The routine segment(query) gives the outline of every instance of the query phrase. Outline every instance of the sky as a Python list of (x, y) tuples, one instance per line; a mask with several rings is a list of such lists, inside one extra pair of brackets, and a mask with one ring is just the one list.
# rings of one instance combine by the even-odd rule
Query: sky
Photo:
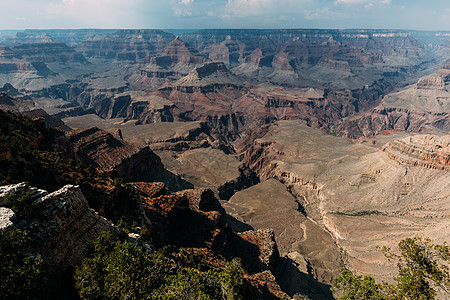
[(406, 29), (450, 31), (450, 0), (445, 0), (0, 0), (3, 15), (0, 19), (0, 30), (12, 29), (97, 28), (112, 28), (200, 29), (221, 28), (318, 28), (343, 29), (353, 28), (372, 29)]

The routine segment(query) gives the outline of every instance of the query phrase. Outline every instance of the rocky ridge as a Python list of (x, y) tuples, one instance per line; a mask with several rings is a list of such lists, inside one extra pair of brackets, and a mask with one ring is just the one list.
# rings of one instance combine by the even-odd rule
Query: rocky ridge
[[(157, 183), (132, 183), (137, 188), (143, 198), (143, 206), (146, 216), (145, 226), (148, 230), (153, 242), (157, 244), (166, 241), (182, 247), (207, 248), (226, 257), (241, 257), (244, 268), (249, 272), (251, 277), (255, 279), (259, 276), (265, 277), (264, 272), (270, 274), (272, 278), (279, 260), (278, 250), (272, 230), (247, 231), (243, 233), (236, 234), (232, 232), (225, 218), (225, 213), (211, 190), (199, 189), (184, 190), (173, 194), (168, 192), (164, 185)], [(279, 289), (279, 285), (269, 278), (256, 280), (259, 284), (271, 284), (274, 291), (269, 293), (277, 294), (281, 298), (289, 297)]]
[[(219, 30), (201, 31), (176, 38), (170, 34), (155, 30), (120, 30), (114, 33), (91, 37), (76, 47), (89, 61), (90, 65), (78, 66), (76, 61), (71, 60), (70, 72), (54, 63), (34, 62), (43, 65), (37, 72), (31, 64), (27, 72), (33, 79), (25, 82), (22, 75), (8, 76), (6, 80), (12, 82), (29, 96), (63, 100), (76, 106), (69, 109), (44, 107), (51, 114), (58, 113), (83, 114), (85, 110), (93, 110), (104, 118), (120, 117), (138, 120), (142, 123), (166, 121), (206, 121), (214, 131), (236, 138), (243, 124), (250, 128), (275, 120), (301, 118), (307, 120), (310, 125), (328, 130), (340, 123), (342, 119), (369, 109), (378, 104), (380, 99), (409, 75), (419, 73), (430, 61), (421, 44), (407, 32), (387, 31), (279, 30)], [(254, 84), (270, 85), (270, 82), (287, 86), (286, 93), (297, 93), (290, 88), (307, 86), (322, 89), (326, 101), (305, 102), (301, 107), (292, 107), (292, 101), (273, 99), (258, 108), (258, 118), (253, 117), (254, 106), (252, 101), (238, 101)], [(230, 122), (233, 128), (226, 128), (222, 121), (236, 119), (240, 122)], [(49, 36), (63, 37), (64, 32), (48, 32)], [(6, 47), (3, 52), (7, 61), (11, 54)], [(149, 97), (130, 95), (137, 90)], [(105, 65), (105, 59), (111, 61), (111, 65)], [(207, 63), (208, 58), (216, 61)], [(51, 81), (42, 80), (51, 77)], [(118, 95), (125, 92), (129, 95)], [(37, 37), (43, 33), (35, 33)]]
[(395, 92), (388, 94), (381, 99), (378, 106), (373, 108), (368, 111), (344, 119), (342, 123), (337, 126), (335, 133), (338, 135), (351, 138), (369, 137), (379, 134), (385, 130), (400, 130), (410, 132), (423, 132), (432, 128), (437, 128), (444, 131), (450, 131), (449, 115), (450, 105), (450, 95), (447, 83), (445, 79), (449, 73), (444, 63), (437, 71), (430, 75), (422, 77), (414, 84)]
[(115, 138), (112, 134), (94, 127), (86, 129), (73, 131), (67, 134), (69, 141), (73, 144), (75, 152), (80, 159), (87, 165), (91, 165), (107, 171), (116, 177), (121, 177), (131, 181), (148, 177), (155, 176), (163, 171), (164, 167), (159, 158), (154, 152), (147, 147), (137, 147), (120, 140), (120, 137)]
[(442, 170), (448, 170), (450, 167), (450, 135), (440, 137), (428, 135), (418, 135), (387, 143), (382, 149), (390, 158), (404, 164), (408, 164), (414, 166), (419, 166), (427, 168)]
[(194, 68), (188, 75), (180, 79), (172, 85), (179, 87), (206, 87), (212, 85), (219, 87), (228, 85), (230, 86), (234, 85), (238, 86), (242, 84), (242, 81), (240, 80), (228, 70), (224, 63), (220, 62), (208, 62), (199, 67)]
[(32, 242), (38, 253), (52, 264), (53, 271), (61, 273), (67, 270), (68, 268), (80, 263), (88, 252), (90, 243), (94, 241), (100, 233), (107, 230), (111, 232), (115, 230), (114, 226), (107, 220), (97, 214), (94, 210), (89, 208), (88, 202), (81, 191), (78, 186), (67, 185), (52, 193), (28, 186), (24, 183), (20, 183), (15, 185), (4, 186), (0, 188), (0, 198), (15, 192), (20, 195), (26, 192), (30, 193), (33, 201), (37, 204), (36, 210), (37, 215), (30, 219), (25, 219), (18, 217), (14, 217), (10, 223), (4, 224), (2, 228), (6, 228), (10, 229), (14, 228), (29, 231)]
[(446, 113), (442, 113), (420, 112), (402, 108), (375, 108), (367, 112), (347, 118), (335, 128), (335, 133), (339, 136), (348, 138), (357, 139), (364, 137), (371, 137), (391, 131), (397, 131), (414, 132), (418, 133), (426, 131), (431, 126), (446, 131), (450, 130), (450, 116)]

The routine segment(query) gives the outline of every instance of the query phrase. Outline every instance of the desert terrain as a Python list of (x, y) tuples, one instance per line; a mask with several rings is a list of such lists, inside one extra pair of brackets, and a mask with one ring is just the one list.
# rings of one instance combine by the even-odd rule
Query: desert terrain
[[(272, 229), (281, 261), (271, 270), (282, 290), (292, 297), (296, 293), (308, 294), (312, 299), (332, 298), (329, 288), (344, 263), (357, 274), (371, 274), (378, 280), (391, 280), (396, 269), (378, 248), (384, 246), (394, 248), (404, 238), (418, 236), (427, 237), (438, 243), (450, 241), (450, 38), (440, 33), (392, 30), (201, 30), (176, 36), (163, 30), (25, 30), (13, 35), (0, 33), (0, 108), (44, 118), (49, 126), (65, 130), (81, 156), (96, 167), (108, 168), (132, 181), (163, 182), (172, 193), (194, 188), (210, 189), (220, 202), (222, 212), (233, 232), (243, 234), (248, 230)], [(140, 161), (147, 161), (146, 167), (139, 171), (134, 169)]]

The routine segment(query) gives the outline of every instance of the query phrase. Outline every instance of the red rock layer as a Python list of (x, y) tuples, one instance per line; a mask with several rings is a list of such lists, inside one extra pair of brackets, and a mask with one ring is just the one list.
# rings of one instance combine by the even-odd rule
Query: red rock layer
[(404, 164), (423, 167), (433, 169), (446, 170), (450, 170), (450, 135), (440, 137), (428, 135), (420, 135), (406, 138), (389, 143), (384, 146), (383, 149), (387, 156), (394, 160)]

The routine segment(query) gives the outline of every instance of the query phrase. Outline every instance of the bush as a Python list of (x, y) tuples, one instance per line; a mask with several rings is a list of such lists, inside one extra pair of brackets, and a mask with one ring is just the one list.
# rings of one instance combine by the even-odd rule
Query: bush
[(397, 260), (398, 274), (394, 279), (397, 284), (390, 284), (384, 283), (381, 285), (376, 283), (373, 277), (367, 275), (363, 277), (361, 275), (355, 276), (350, 270), (346, 269), (336, 278), (333, 287), (336, 290), (340, 290), (342, 294), (338, 299), (396, 299), (400, 300), (407, 299), (413, 300), (420, 299), (435, 299), (436, 294), (436, 290), (440, 290), (444, 293), (449, 293), (450, 285), (450, 277), (448, 265), (450, 261), (450, 247), (446, 244), (432, 244), (429, 239), (423, 239), (416, 237), (403, 240), (398, 244), (400, 255), (396, 255), (388, 248), (383, 248), (386, 257), (391, 260)]
[(8, 231), (4, 229), (0, 231), (0, 299), (34, 299), (42, 297), (40, 293), (46, 284), (45, 276), (44, 276), (42, 259), (37, 257), (33, 257), (34, 252), (30, 245), (28, 234), (26, 231), (16, 230), (12, 230)]
[(364, 277), (360, 275), (356, 276), (349, 270), (345, 269), (335, 280), (333, 287), (338, 290), (342, 290), (342, 295), (338, 298), (341, 300), (349, 300), (353, 299), (368, 300), (381, 300), (388, 299), (386, 295), (381, 291), (381, 286), (375, 282), (374, 278), (370, 276), (366, 275)]
[(2, 201), (4, 206), (12, 209), (16, 214), (20, 218), (28, 219), (29, 220), (37, 216), (39, 212), (37, 205), (30, 197), (30, 192), (26, 192), (21, 194), (16, 193), (12, 193), (2, 197)]
[(75, 284), (81, 299), (241, 299), (244, 289), (243, 270), (238, 259), (227, 264), (224, 270), (210, 270), (203, 272), (194, 268), (188, 268), (181, 266), (167, 256), (161, 251), (157, 253), (151, 253), (127, 241), (115, 241), (111, 233), (103, 233), (93, 245), (93, 254), (88, 258), (84, 259), (81, 265), (75, 270)]

